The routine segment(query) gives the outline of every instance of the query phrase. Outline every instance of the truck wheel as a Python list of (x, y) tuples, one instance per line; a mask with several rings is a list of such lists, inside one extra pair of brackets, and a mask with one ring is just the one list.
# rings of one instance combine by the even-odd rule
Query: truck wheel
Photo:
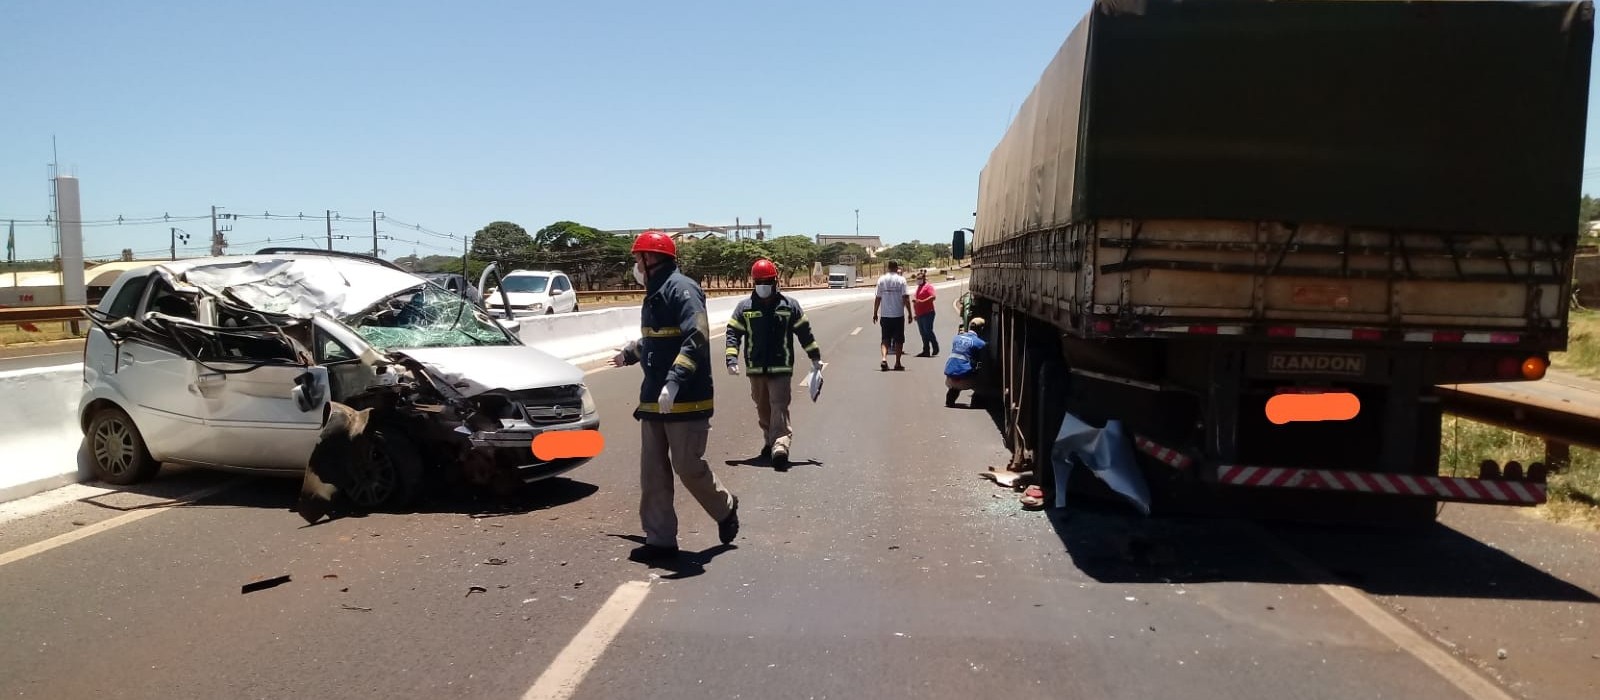
[(161, 465), (149, 453), (141, 435), (131, 417), (119, 408), (108, 406), (96, 411), (86, 429), (93, 471), (98, 479), (114, 485), (130, 485), (149, 480), (157, 474)]
[(1036, 481), (1045, 494), (1047, 504), (1055, 502), (1052, 452), (1054, 443), (1066, 414), (1066, 392), (1067, 372), (1064, 364), (1054, 358), (1042, 362), (1037, 375), (1034, 430), (1033, 467)]
[(393, 424), (383, 424), (370, 429), (366, 437), (368, 442), (365, 459), (354, 459), (349, 466), (349, 484), (347, 495), (353, 503), (364, 510), (391, 511), (404, 508), (414, 501), (421, 483), (422, 465), (417, 447), (407, 436), (403, 427)]

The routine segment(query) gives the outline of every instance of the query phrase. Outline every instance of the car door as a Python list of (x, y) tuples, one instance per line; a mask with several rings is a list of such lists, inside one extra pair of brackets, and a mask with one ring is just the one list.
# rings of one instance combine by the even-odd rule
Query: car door
[(552, 285), (552, 304), (558, 312), (567, 312), (574, 311), (576, 307), (576, 294), (570, 281), (565, 275), (556, 275)]
[(304, 469), (319, 437), (330, 395), (328, 368), (321, 366), (267, 366), (251, 368), (247, 363), (207, 363), (203, 367), (196, 363), (198, 370), (198, 393), (204, 398), (203, 409), (207, 430), (217, 445), (212, 454), (215, 463), (256, 470), (299, 471)]
[[(105, 378), (130, 414), (153, 456), (164, 461), (215, 464), (217, 455), (205, 425), (205, 401), (201, 395), (197, 366), (179, 351), (175, 345), (154, 335), (129, 333), (113, 346), (114, 360), (113, 373)], [(143, 285), (141, 297), (132, 315), (140, 319), (150, 310), (158, 297), (172, 289), (163, 280), (155, 278)]]

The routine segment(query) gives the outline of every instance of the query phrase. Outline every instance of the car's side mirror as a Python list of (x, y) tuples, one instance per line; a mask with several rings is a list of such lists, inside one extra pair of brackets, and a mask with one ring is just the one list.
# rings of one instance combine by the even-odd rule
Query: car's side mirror
[(291, 393), (298, 408), (304, 412), (308, 412), (320, 408), (327, 399), (323, 386), (318, 382), (315, 374), (311, 372), (306, 372), (296, 377), (295, 386)]

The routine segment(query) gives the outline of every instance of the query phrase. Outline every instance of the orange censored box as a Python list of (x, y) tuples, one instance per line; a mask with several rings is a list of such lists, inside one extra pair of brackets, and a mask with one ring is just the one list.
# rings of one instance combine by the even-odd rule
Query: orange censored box
[(1265, 407), (1266, 417), (1274, 424), (1281, 425), (1293, 422), (1342, 421), (1355, 418), (1360, 413), (1360, 400), (1353, 393), (1286, 393), (1275, 395), (1268, 400)]
[(598, 430), (581, 430), (579, 431), (558, 431), (541, 433), (532, 440), (531, 448), (536, 458), (547, 461), (557, 459), (594, 457), (601, 453), (604, 447), (604, 438)]

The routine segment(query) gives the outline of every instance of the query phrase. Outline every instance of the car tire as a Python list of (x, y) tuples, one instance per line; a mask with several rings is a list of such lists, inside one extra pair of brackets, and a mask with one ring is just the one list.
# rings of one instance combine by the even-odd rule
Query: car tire
[(393, 511), (405, 508), (414, 502), (420, 489), (423, 468), (416, 445), (407, 435), (403, 426), (387, 423), (370, 428), (366, 436), (368, 451), (365, 459), (353, 459), (349, 471), (346, 497), (359, 508), (370, 511)]
[(92, 470), (97, 479), (110, 484), (125, 486), (147, 481), (158, 473), (161, 465), (149, 452), (140, 432), (131, 417), (119, 408), (109, 406), (98, 409), (91, 418), (86, 429), (86, 433)]

